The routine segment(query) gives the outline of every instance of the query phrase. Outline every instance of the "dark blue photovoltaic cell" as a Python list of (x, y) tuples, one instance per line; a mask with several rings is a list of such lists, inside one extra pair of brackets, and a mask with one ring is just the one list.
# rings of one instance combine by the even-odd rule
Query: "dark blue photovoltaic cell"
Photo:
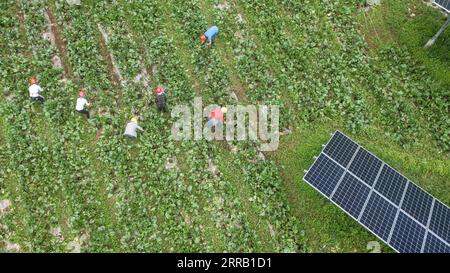
[(323, 151), (325, 153), (333, 159), (344, 167), (348, 167), (347, 166), (354, 154), (358, 146), (354, 142), (344, 135), (338, 131), (337, 131)]
[(384, 165), (380, 175), (375, 186), (375, 188), (380, 194), (385, 196), (391, 201), (397, 205), (399, 205), (402, 196), (407, 183), (407, 179), (393, 169), (386, 165)]
[(450, 252), (450, 208), (419, 187), (378, 158), (343, 134), (337, 131), (333, 136), (304, 178), (306, 181), (372, 232), (397, 251), (403, 253), (428, 252)]
[(423, 252), (426, 253), (450, 253), (450, 246), (445, 244), (445, 243), (437, 238), (437, 237), (430, 233), (428, 233), (425, 245)]
[(436, 200), (434, 206), (430, 224), (429, 228), (448, 243), (450, 243), (450, 208), (446, 206), (440, 202)]
[(415, 185), (411, 183), (408, 186), (404, 199), (402, 203), (402, 209), (417, 220), (426, 226), (428, 221), (429, 215), (431, 210), (431, 206), (433, 201), (433, 197)]
[(402, 253), (420, 253), (421, 251), (422, 245), (426, 230), (416, 222), (407, 216), (402, 212), (400, 212), (394, 229), (392, 235), (391, 239), (389, 243), (397, 250)]
[(304, 179), (312, 185), (318, 190), (324, 194), (329, 197), (340, 179), (344, 172), (344, 169), (323, 154), (321, 154), (316, 161), (316, 162), (311, 168), (305, 176)]
[(437, 4), (448, 11), (449, 13), (450, 11), (450, 0), (435, 0), (436, 5)]
[(381, 238), (387, 242), (390, 232), (392, 226), (398, 209), (379, 195), (377, 193), (373, 192), (368, 202), (360, 220), (360, 222), (366, 226), (370, 230), (376, 234)]
[(380, 169), (382, 165), (382, 161), (381, 161), (364, 149), (360, 148), (350, 166), (349, 170), (363, 181), (369, 185), (372, 186)]
[(370, 188), (366, 186), (349, 173), (346, 173), (344, 177), (332, 198), (335, 202), (351, 215), (356, 218), (358, 217), (361, 210), (370, 192)]

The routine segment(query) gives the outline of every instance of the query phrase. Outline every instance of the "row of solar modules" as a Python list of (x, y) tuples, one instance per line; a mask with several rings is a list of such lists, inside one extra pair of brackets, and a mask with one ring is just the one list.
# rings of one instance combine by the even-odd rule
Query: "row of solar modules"
[(435, 0), (434, 2), (438, 5), (444, 9), (448, 12), (450, 13), (450, 0)]
[(450, 208), (429, 194), (413, 183), (375, 156), (343, 134), (337, 130), (313, 165), (305, 175), (304, 180), (318, 190), (325, 196), (398, 252), (439, 252), (450, 253)]

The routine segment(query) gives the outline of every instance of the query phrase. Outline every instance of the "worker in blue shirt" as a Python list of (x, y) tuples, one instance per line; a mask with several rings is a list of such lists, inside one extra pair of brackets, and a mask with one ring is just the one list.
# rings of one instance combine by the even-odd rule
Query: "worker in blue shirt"
[(207, 30), (201, 37), (202, 44), (204, 44), (208, 39), (208, 45), (211, 45), (214, 40), (215, 36), (219, 33), (219, 28), (217, 26), (213, 26)]

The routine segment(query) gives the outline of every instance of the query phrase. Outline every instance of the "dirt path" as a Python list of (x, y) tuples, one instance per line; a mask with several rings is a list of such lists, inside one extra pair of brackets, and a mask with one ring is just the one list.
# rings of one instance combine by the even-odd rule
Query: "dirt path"
[(107, 47), (108, 41), (108, 35), (104, 28), (98, 23), (99, 36), (100, 46), (101, 53), (105, 60), (109, 71), (110, 79), (114, 86), (117, 93), (116, 100), (118, 109), (120, 109), (122, 104), (122, 98), (123, 96), (121, 88), (123, 85), (123, 80), (120, 71), (117, 66), (115, 62), (114, 57)]
[(64, 42), (62, 39), (60, 34), (61, 32), (51, 9), (52, 8), (47, 8), (45, 11), (45, 16), (48, 22), (49, 27), (50, 25), (50, 30), (53, 35), (54, 39), (54, 44), (58, 50), (62, 65), (64, 70), (64, 74), (67, 79), (74, 79), (73, 75), (68, 57), (67, 50)]
[(154, 76), (153, 72), (156, 68), (147, 60), (149, 60), (148, 55), (144, 46), (144, 43), (139, 35), (136, 35), (135, 31), (134, 30), (130, 25), (128, 21), (126, 21), (125, 23), (129, 34), (136, 43), (138, 47), (139, 53), (142, 59), (141, 60), (140, 64), (142, 68), (142, 71), (140, 75), (138, 75), (139, 79), (135, 78), (135, 82), (137, 80), (143, 80), (144, 87), (147, 89), (154, 80)]
[(97, 25), (101, 35), (100, 38), (100, 43), (102, 51), (107, 62), (108, 68), (112, 77), (111, 78), (112, 82), (117, 86), (122, 86), (123, 84), (123, 79), (119, 69), (118, 68), (113, 55), (108, 49), (109, 35), (107, 31), (104, 27), (99, 24)]

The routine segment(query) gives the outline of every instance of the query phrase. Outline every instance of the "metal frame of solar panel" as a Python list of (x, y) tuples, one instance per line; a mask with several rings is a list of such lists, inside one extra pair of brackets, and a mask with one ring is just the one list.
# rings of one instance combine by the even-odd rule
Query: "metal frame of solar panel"
[(332, 136), (303, 178), (303, 180), (317, 190), (324, 196), (384, 242), (398, 252), (439, 252), (450, 253), (450, 208), (429, 194), (370, 152), (339, 131), (336, 131)]
[(445, 10), (449, 13), (450, 13), (450, 0), (435, 0), (434, 3), (439, 6)]

